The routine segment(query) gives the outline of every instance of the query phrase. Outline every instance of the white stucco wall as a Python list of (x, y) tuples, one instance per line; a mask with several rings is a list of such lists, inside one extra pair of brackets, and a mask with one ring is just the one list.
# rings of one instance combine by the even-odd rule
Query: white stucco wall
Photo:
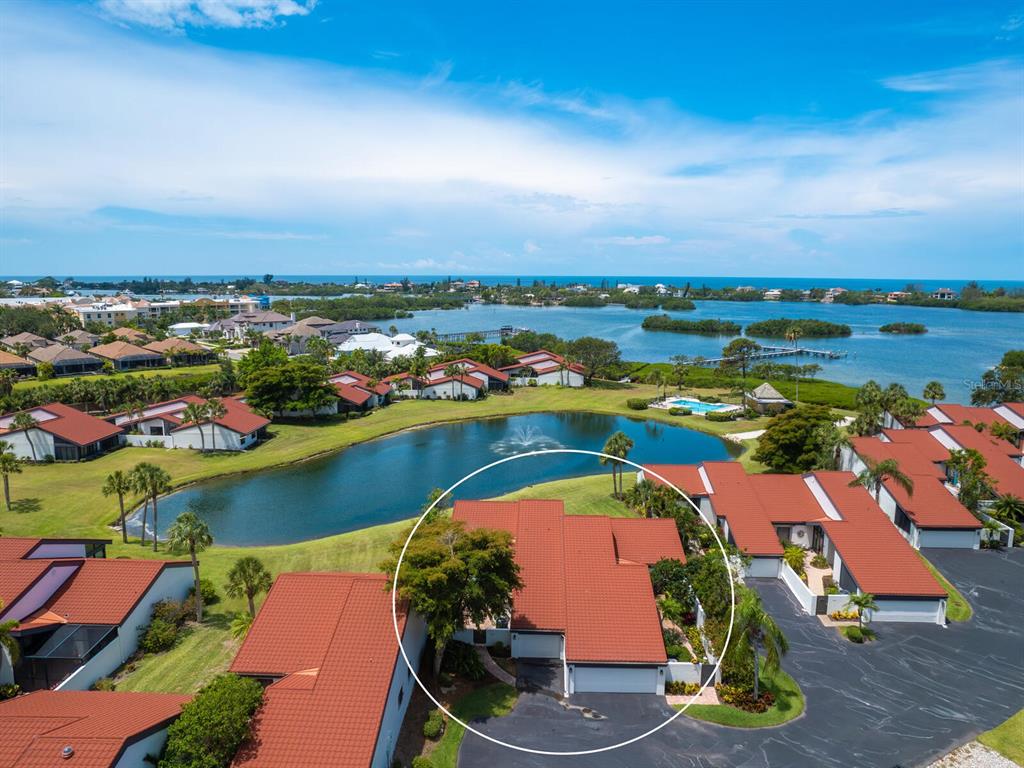
[(31, 429), (4, 435), (2, 439), (11, 445), (11, 449), (18, 458), (32, 460), (33, 456), (32, 449), (29, 443), (30, 438), (35, 450), (36, 460), (42, 460), (47, 456), (54, 456), (54, 441), (52, 435), (39, 429)]
[[(394, 750), (411, 697), (417, 684), (400, 653), (397, 651), (387, 700), (379, 731), (371, 768), (390, 768)], [(426, 642), (426, 626), (422, 618), (413, 613), (408, 620), (403, 636), (403, 646), (411, 662), (415, 665), (419, 660)]]
[(152, 764), (145, 761), (147, 755), (159, 756), (167, 737), (167, 729), (165, 728), (154, 733), (127, 746), (119, 759), (115, 764), (115, 768), (152, 768)]
[(153, 584), (119, 628), (117, 637), (96, 656), (57, 686), (57, 690), (86, 690), (98, 679), (108, 676), (124, 663), (137, 649), (140, 629), (150, 623), (153, 604), (164, 599), (183, 600), (193, 583), (193, 574), (190, 566), (166, 566)]
[(555, 659), (563, 658), (563, 637), (561, 633), (538, 632), (522, 632), (512, 631), (511, 636), (511, 655), (515, 658), (532, 658)]
[(462, 388), (460, 393), (459, 383), (455, 381), (450, 381), (437, 384), (431, 384), (423, 388), (420, 394), (421, 399), (459, 399), (461, 396), (467, 399), (474, 400), (478, 397), (478, 390), (468, 384), (463, 383)]
[(700, 683), (700, 669), (701, 665), (697, 663), (672, 661), (670, 660), (667, 665), (666, 670), (666, 682), (673, 682), (696, 683)]
[(0, 685), (6, 685), (14, 682), (13, 673), (13, 666), (9, 655), (5, 648), (0, 647)]

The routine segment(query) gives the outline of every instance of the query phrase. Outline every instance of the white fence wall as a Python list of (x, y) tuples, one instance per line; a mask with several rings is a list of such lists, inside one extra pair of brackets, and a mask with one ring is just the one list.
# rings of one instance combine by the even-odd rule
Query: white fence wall
[[(979, 511), (980, 516), (986, 521), (994, 521), (1001, 529), (1000, 539), (1002, 538), (1006, 547), (1012, 547), (1014, 540), (1014, 530), (1002, 522), (994, 518), (983, 511)], [(987, 540), (994, 537), (987, 531), (981, 530), (981, 538)]]
[(700, 683), (701, 663), (670, 661), (667, 663), (666, 682), (673, 682), (696, 683)]
[(834, 594), (828, 596), (827, 607), (827, 614), (831, 614), (837, 611), (844, 611), (849, 600), (849, 594)]
[(797, 600), (804, 612), (809, 614), (814, 615), (816, 606), (816, 597), (787, 563), (782, 561), (779, 572), (781, 580), (785, 583)]

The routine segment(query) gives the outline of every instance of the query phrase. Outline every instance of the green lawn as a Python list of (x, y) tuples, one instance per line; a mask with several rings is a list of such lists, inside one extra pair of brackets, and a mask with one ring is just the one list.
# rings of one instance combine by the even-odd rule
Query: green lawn
[[(517, 693), (514, 687), (501, 683), (497, 683), (474, 690), (456, 702), (451, 708), (453, 714), (465, 722), (470, 722), (476, 718), (499, 717), (508, 714), (513, 708), (517, 699)], [(445, 732), (438, 744), (429, 757), (435, 768), (456, 768), (460, 746), (466, 730), (454, 721), (448, 720)]]
[[(782, 670), (771, 676), (763, 675), (760, 682), (775, 695), (775, 702), (769, 710), (763, 713), (751, 713), (726, 705), (694, 705), (685, 710), (684, 715), (716, 724), (744, 728), (754, 728), (776, 726), (795, 718), (803, 712), (805, 707), (805, 700), (797, 682)], [(681, 709), (683, 705), (677, 705), (676, 709)]]
[(984, 745), (998, 752), (1019, 765), (1024, 766), (1024, 710), (1022, 710), (999, 726), (980, 735), (977, 740)]
[(948, 595), (946, 616), (949, 621), (964, 622), (969, 620), (972, 616), (973, 612), (968, 602), (956, 588), (934, 565), (918, 552), (919, 556), (924, 564), (946, 591)]
[(232, 616), (222, 613), (206, 615), (204, 625), (191, 625), (187, 633), (175, 648), (166, 653), (144, 656), (136, 662), (132, 671), (123, 673), (116, 681), (116, 689), (128, 691), (149, 691), (179, 693), (194, 693), (218, 674), (227, 669), (238, 650), (239, 642), (234, 640), (227, 630)]
[(153, 368), (109, 374), (87, 374), (71, 376), (59, 377), (43, 381), (32, 379), (16, 382), (13, 387), (17, 390), (30, 389), (44, 385), (62, 385), (76, 379), (98, 380), (102, 378), (118, 378), (126, 376), (136, 376), (147, 377), (162, 376), (170, 378), (184, 376), (211, 374), (219, 370), (219, 363), (203, 364), (205, 365)]
[[(566, 514), (589, 515), (605, 515), (611, 517), (631, 517), (636, 515), (623, 502), (613, 497), (611, 476), (610, 472), (531, 485), (496, 498), (500, 500), (537, 499), (564, 499)], [(635, 483), (635, 476), (627, 472), (624, 476), (624, 485), (627, 490)]]

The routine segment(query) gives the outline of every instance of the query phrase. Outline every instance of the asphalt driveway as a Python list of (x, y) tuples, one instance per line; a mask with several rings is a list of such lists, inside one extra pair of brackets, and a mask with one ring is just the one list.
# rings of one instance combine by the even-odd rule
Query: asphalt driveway
[[(625, 748), (586, 757), (548, 757), (513, 751), (467, 734), (461, 748), (459, 768), (645, 768), (805, 766), (916, 768), (999, 723), (1024, 706), (1024, 550), (1006, 553), (933, 549), (925, 553), (968, 598), (974, 610), (972, 621), (943, 628), (934, 625), (896, 624), (878, 625), (879, 641), (861, 646), (849, 643), (811, 617), (804, 616), (784, 586), (773, 579), (752, 582), (791, 643), (783, 667), (797, 679), (807, 699), (807, 710), (802, 717), (778, 728), (746, 730), (713, 725), (681, 717), (657, 733)], [(663, 700), (653, 696), (588, 694), (573, 697), (570, 704), (592, 709), (604, 719), (593, 719), (544, 695), (524, 693), (511, 715), (479, 724), (484, 733), (528, 747), (562, 751), (596, 748), (638, 735), (671, 715)]]

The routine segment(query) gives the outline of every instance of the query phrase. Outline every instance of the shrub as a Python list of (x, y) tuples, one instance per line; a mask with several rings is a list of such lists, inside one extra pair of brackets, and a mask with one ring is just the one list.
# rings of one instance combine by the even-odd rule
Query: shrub
[(829, 618), (835, 621), (856, 621), (859, 617), (859, 612), (855, 610), (851, 611), (841, 610), (837, 610), (830, 614), (829, 613)]
[[(200, 588), (204, 605), (210, 605), (219, 601), (219, 597), (214, 584), (210, 579), (200, 578)], [(195, 592), (194, 586), (189, 589), (188, 596), (192, 597)]]
[(704, 646), (702, 640), (702, 635), (700, 629), (695, 626), (687, 627), (687, 636), (693, 651), (696, 661), (703, 663), (708, 661)]
[(16, 684), (12, 683), (10, 684), (6, 684), (0, 685), (0, 701), (12, 698), (16, 696), (20, 693), (20, 686)]
[[(811, 561), (811, 565), (816, 568), (823, 569), (830, 567), (828, 561), (821, 553), (816, 553)], [(830, 576), (825, 578), (831, 578)]]
[(213, 768), (230, 764), (239, 747), (250, 731), (250, 720), (262, 700), (263, 688), (256, 680), (226, 673), (217, 677), (203, 688), (192, 701), (183, 707), (180, 717), (169, 726), (165, 755), (159, 762), (159, 768)]
[(722, 402), (721, 398), (717, 396), (713, 395), (707, 395), (703, 396), (698, 397), (702, 402), (714, 404), (717, 404)]
[(163, 619), (155, 619), (141, 631), (139, 646), (144, 653), (160, 653), (170, 650), (177, 643), (179, 630), (177, 626)]
[(628, 408), (634, 410), (643, 410), (647, 409), (649, 405), (649, 400), (642, 398), (629, 398), (626, 402)]
[(111, 691), (115, 690), (115, 684), (113, 679), (109, 677), (103, 677), (98, 679), (92, 684), (91, 689), (97, 691)]
[(172, 599), (164, 599), (154, 604), (152, 611), (152, 620), (161, 620), (180, 628), (188, 618), (191, 612), (194, 616), (194, 611), (190, 611), (188, 605), (183, 601), (176, 601)]
[(432, 709), (429, 713), (423, 727), (423, 734), (425, 738), (435, 741), (439, 739), (443, 733), (445, 724), (444, 717), (439, 709)]
[(758, 699), (754, 699), (752, 690), (748, 690), (738, 686), (723, 684), (718, 684), (717, 690), (720, 701), (747, 712), (760, 713), (766, 712), (774, 702), (774, 695), (770, 692), (766, 691), (761, 694)]
[(502, 642), (499, 641), (490, 646), (489, 652), (492, 656), (498, 658), (509, 658), (511, 654), (511, 649)]
[(53, 364), (49, 362), (41, 362), (36, 366), (37, 374), (37, 381), (47, 381), (53, 379), (55, 375), (55, 370)]
[(442, 671), (438, 675), (438, 683), (440, 687), (444, 688), (448, 688), (452, 686), (454, 682), (452, 676), (447, 673)]
[(860, 644), (864, 642), (864, 636), (860, 627), (856, 626), (851, 626), (843, 628), (843, 634), (852, 642)]
[(706, 420), (713, 422), (730, 422), (736, 420), (739, 415), (738, 411), (717, 412), (713, 411), (705, 414)]
[(671, 681), (666, 683), (665, 690), (666, 694), (671, 695), (695, 695), (700, 689), (700, 685), (696, 683), (690, 683), (679, 681)]
[(411, 768), (434, 768), (434, 763), (428, 758), (424, 756), (416, 756), (412, 759)]
[(805, 551), (802, 547), (790, 544), (784, 545), (784, 560), (796, 574), (801, 576), (805, 575)]
[(486, 675), (486, 671), (473, 646), (456, 641), (448, 644), (442, 663), (442, 670), (460, 676), (472, 681), (482, 680)]
[(676, 406), (669, 409), (669, 414), (673, 416), (688, 416), (692, 414), (692, 410), (689, 408), (680, 406)]

